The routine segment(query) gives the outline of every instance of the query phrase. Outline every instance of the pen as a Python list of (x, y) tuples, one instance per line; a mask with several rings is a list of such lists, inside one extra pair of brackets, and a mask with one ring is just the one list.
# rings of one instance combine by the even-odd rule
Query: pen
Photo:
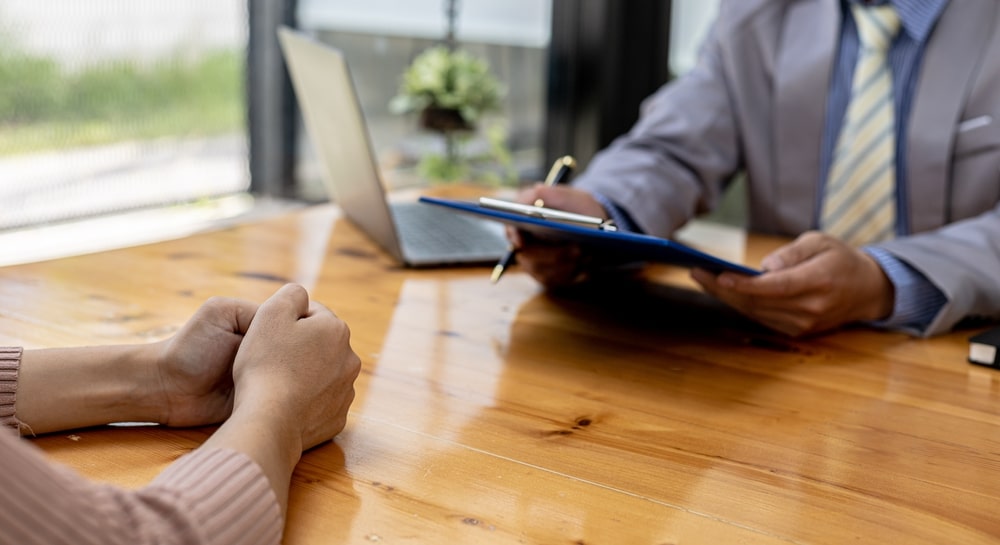
[[(567, 155), (556, 160), (552, 166), (544, 182), (544, 186), (551, 186), (563, 183), (568, 177), (571, 171), (576, 165), (575, 159), (571, 156)], [(507, 268), (514, 262), (515, 254), (515, 250), (510, 247), (493, 269), (491, 276), (491, 282), (495, 284), (500, 278)], [(540, 207), (544, 206), (544, 202), (540, 197), (533, 202), (534, 206)]]
[[(544, 185), (549, 186), (558, 185), (564, 182), (567, 178), (570, 172), (576, 165), (575, 159), (567, 155), (556, 160), (552, 166), (545, 180)], [(544, 201), (540, 198), (535, 200), (533, 204), (540, 207), (544, 205)]]

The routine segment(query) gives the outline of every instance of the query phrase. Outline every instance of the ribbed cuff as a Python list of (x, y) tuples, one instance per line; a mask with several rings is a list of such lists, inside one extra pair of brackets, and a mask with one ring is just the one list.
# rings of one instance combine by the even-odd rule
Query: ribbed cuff
[(20, 430), (20, 423), (15, 416), (15, 407), (19, 368), (23, 351), (22, 347), (0, 347), (0, 425), (7, 426)]

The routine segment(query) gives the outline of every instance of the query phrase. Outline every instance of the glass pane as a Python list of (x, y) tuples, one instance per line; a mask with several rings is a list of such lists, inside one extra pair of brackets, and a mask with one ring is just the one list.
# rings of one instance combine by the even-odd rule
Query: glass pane
[(247, 35), (246, 2), (239, 0), (4, 0), (0, 7), (0, 209), (0, 230), (124, 210), (187, 201), (244, 191), (249, 185), (246, 162), (243, 66)]
[[(402, 77), (408, 66), (420, 53), (443, 42), (449, 27), (446, 13), (449, 2), (440, 0), (299, 0), (299, 27), (343, 51), (351, 68), (378, 161), (389, 190), (427, 183), (417, 164), (429, 154), (445, 154), (445, 140), (439, 134), (421, 128), (417, 114), (398, 114), (388, 106), (399, 90)], [(516, 184), (520, 178), (537, 179), (542, 168), (548, 43), (550, 35), (551, 2), (536, 0), (464, 0), (455, 2), (456, 48), (483, 60), (505, 90), (499, 110), (484, 117), (461, 149), (464, 157), (483, 157), (484, 169), (472, 171), (475, 177), (490, 175), (486, 182)], [(302, 129), (296, 173), (303, 198), (326, 200), (312, 144)], [(510, 154), (509, 166), (491, 157), (491, 136), (499, 139)]]

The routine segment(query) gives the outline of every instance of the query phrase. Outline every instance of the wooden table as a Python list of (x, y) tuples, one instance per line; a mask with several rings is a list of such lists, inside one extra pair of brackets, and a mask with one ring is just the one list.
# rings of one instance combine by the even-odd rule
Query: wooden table
[[(305, 454), (291, 488), (287, 544), (367, 543), (764, 544), (972, 544), (1000, 542), (1000, 373), (966, 363), (969, 330), (924, 341), (899, 334), (856, 329), (807, 340), (792, 340), (760, 329), (691, 289), (682, 270), (654, 269), (633, 285), (610, 284), (558, 297), (546, 294), (515, 268), (497, 286), (488, 283), (489, 268), (406, 270), (395, 266), (331, 206), (316, 206), (273, 219), (159, 244), (0, 269), (0, 343), (40, 347), (149, 341), (170, 335), (209, 295), (226, 295), (262, 300), (288, 280), (301, 283), (351, 324), (354, 348), (365, 360), (348, 426), (337, 440)], [(49, 455), (91, 477), (131, 487), (143, 485), (179, 455), (198, 445), (212, 429), (93, 428), (34, 439)], [(778, 241), (752, 238), (744, 261), (753, 265)]]

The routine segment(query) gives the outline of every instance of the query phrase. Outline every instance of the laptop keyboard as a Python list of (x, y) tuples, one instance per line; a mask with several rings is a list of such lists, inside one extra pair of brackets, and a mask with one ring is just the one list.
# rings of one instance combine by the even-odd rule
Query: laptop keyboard
[(502, 225), (498, 223), (481, 220), (473, 217), (414, 202), (393, 203), (391, 207), (403, 245), (408, 251), (420, 256), (449, 256), (458, 254), (463, 255), (481, 256), (485, 259), (500, 257), (505, 251), (507, 245)]

